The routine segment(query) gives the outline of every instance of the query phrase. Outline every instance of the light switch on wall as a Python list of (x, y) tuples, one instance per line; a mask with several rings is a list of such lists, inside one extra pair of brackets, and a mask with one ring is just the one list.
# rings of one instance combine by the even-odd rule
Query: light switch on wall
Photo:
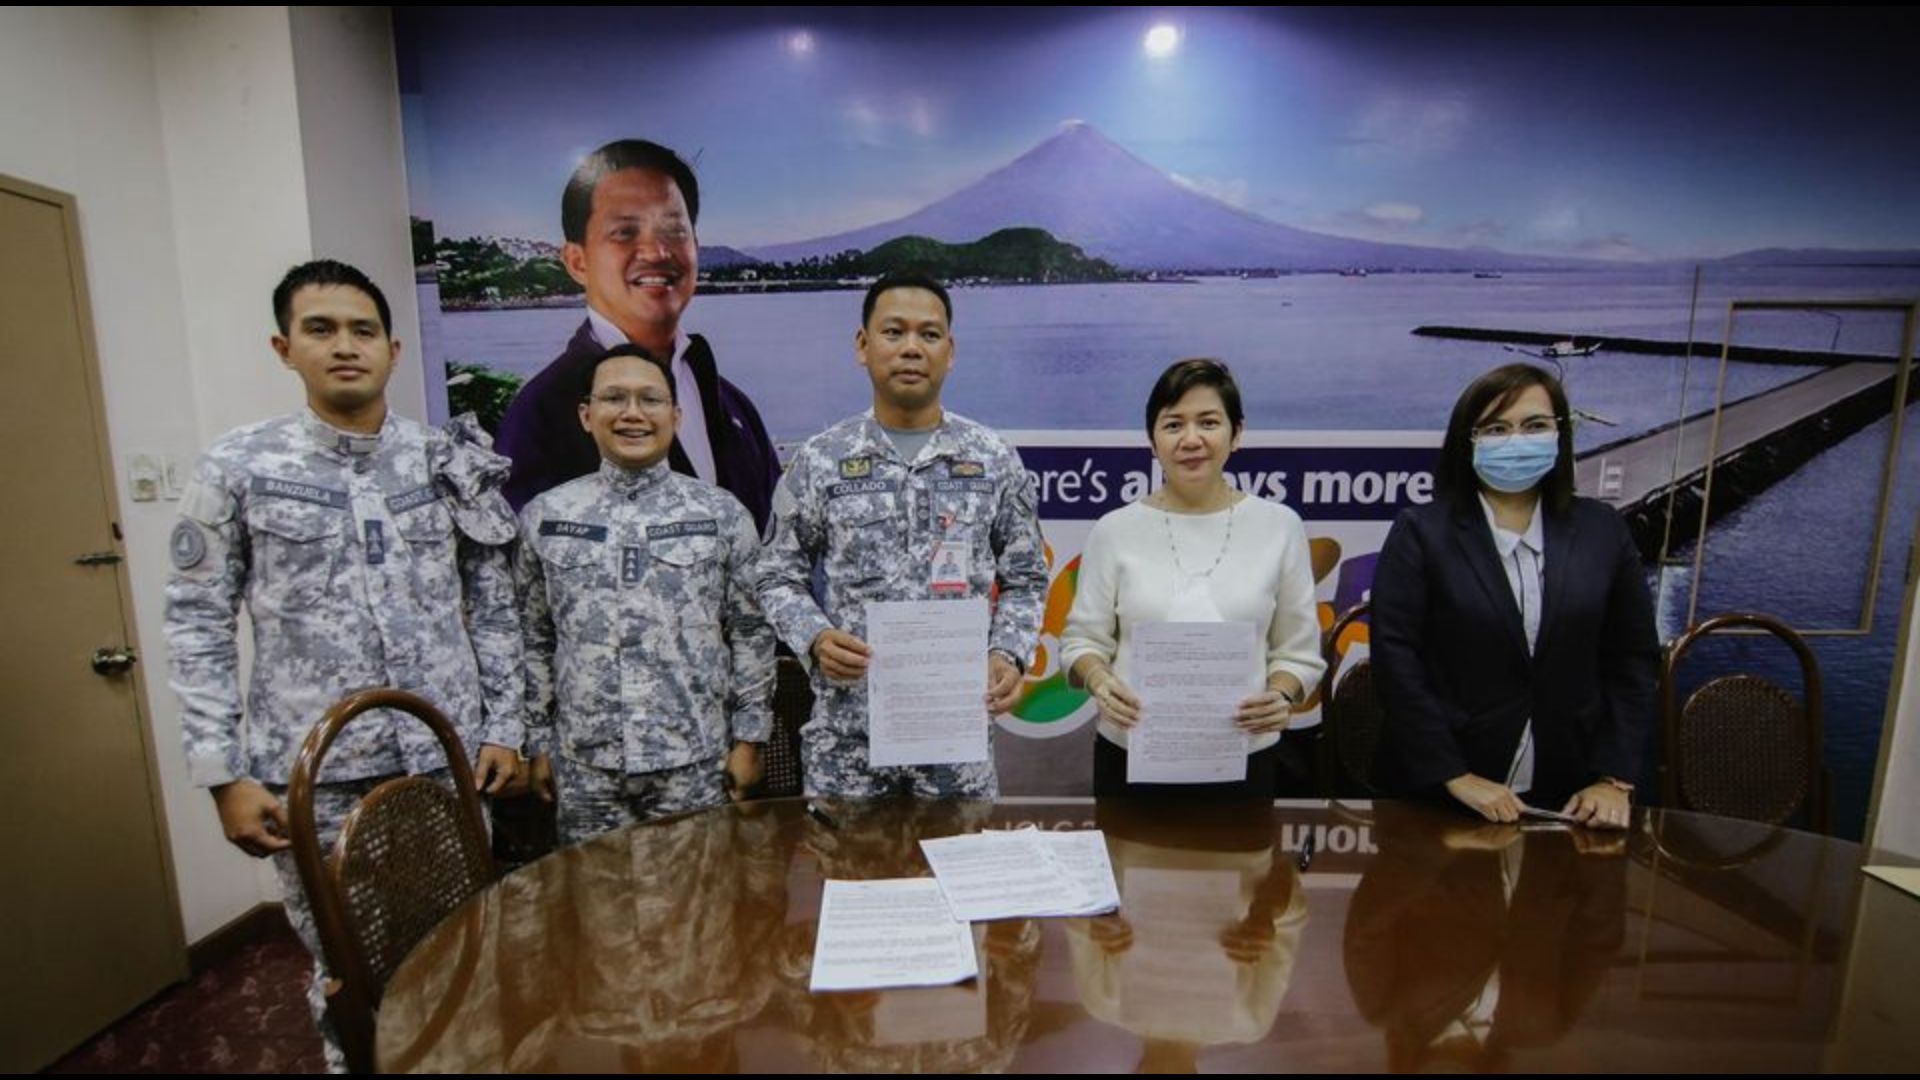
[(150, 502), (159, 498), (164, 481), (164, 463), (158, 456), (147, 454), (134, 454), (130, 460), (128, 478), (130, 497), (134, 502)]

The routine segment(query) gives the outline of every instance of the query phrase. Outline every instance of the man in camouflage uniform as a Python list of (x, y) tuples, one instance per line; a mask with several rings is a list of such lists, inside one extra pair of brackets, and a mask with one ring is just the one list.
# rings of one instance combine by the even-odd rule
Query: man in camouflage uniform
[(522, 512), (518, 574), (527, 660), (530, 730), (536, 787), (549, 786), (549, 767), (557, 771), (560, 840), (569, 844), (633, 823), (716, 805), (759, 780), (759, 748), (770, 732), (775, 643), (752, 589), (757, 546), (752, 518), (734, 495), (671, 469), (667, 457), (681, 416), (670, 371), (634, 345), (610, 349), (587, 372), (578, 416), (603, 455), (599, 470), (537, 496)]
[[(324, 1011), (322, 950), (290, 847), (282, 802), (294, 757), (323, 712), (351, 690), (384, 685), (417, 692), (444, 712), (476, 759), (476, 779), (492, 794), (513, 778), (523, 733), (521, 651), (509, 558), (514, 519), (499, 491), (509, 466), (465, 427), (442, 433), (388, 412), (384, 392), (401, 345), (391, 338), (389, 306), (375, 284), (353, 267), (324, 259), (293, 268), (275, 290), (276, 352), (305, 385), (306, 411), (232, 431), (208, 448), (181, 503), (181, 519), (171, 535), (165, 623), (191, 779), (211, 789), (226, 837), (251, 856), (273, 856), (290, 921), (316, 961), (309, 999), (324, 1036), (330, 1065), (344, 1065)], [(398, 774), (445, 771), (444, 753), (429, 729), (406, 715), (377, 713), (359, 718), (332, 748), (316, 789), (316, 820), (323, 848), (331, 846), (347, 811), (379, 781)], [(236, 616), (244, 602), (252, 623), (253, 675), (243, 711)]]
[[(993, 762), (880, 768), (869, 765), (866, 605), (872, 602), (991, 596), (999, 586), (989, 635), (987, 708), (1002, 713), (1016, 702), (1026, 662), (1035, 649), (1048, 578), (1030, 481), (1016, 452), (988, 428), (941, 408), (940, 390), (954, 355), (950, 298), (937, 281), (913, 274), (884, 277), (868, 290), (855, 352), (873, 384), (873, 409), (815, 435), (798, 450), (777, 489), (762, 562), (760, 594), (770, 621), (787, 645), (811, 662), (816, 697), (812, 721), (802, 731), (806, 792), (855, 797), (907, 793), (936, 797), (992, 797), (998, 793)], [(824, 611), (809, 589), (816, 561), (824, 571)]]

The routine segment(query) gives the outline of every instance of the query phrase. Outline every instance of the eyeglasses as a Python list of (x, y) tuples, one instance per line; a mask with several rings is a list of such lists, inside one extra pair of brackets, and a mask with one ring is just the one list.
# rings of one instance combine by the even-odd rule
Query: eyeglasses
[(632, 393), (623, 391), (610, 390), (591, 395), (588, 399), (592, 404), (611, 411), (624, 411), (630, 404), (643, 411), (659, 411), (671, 408), (675, 402), (669, 397), (650, 392)]
[(1472, 437), (1475, 442), (1492, 443), (1504, 442), (1517, 435), (1534, 436), (1555, 433), (1559, 430), (1560, 418), (1548, 415), (1537, 415), (1524, 418), (1516, 424), (1505, 420), (1496, 420), (1479, 425), (1472, 429)]

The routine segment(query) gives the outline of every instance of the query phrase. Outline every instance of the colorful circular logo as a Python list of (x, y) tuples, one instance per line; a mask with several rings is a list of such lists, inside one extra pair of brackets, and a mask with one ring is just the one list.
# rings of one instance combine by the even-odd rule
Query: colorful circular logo
[[(1002, 728), (1028, 738), (1050, 738), (1068, 735), (1093, 719), (1098, 711), (1085, 692), (1068, 686), (1065, 669), (1059, 664), (1060, 642), (1076, 592), (1080, 558), (1077, 554), (1052, 580), (1047, 595), (1042, 621), (1040, 642), (1014, 711), (996, 718)], [(1044, 552), (1050, 571), (1054, 562), (1054, 550), (1049, 543)]]

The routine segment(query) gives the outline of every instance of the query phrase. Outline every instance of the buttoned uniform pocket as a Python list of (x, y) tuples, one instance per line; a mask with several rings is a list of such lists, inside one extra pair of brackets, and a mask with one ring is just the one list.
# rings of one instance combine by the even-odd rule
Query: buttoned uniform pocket
[(647, 587), (665, 596), (699, 606), (701, 616), (717, 619), (725, 601), (724, 549), (719, 537), (697, 535), (649, 540), (647, 548), (650, 559)]
[(902, 572), (906, 555), (902, 523), (898, 520), (893, 500), (867, 497), (845, 499), (830, 508), (828, 517), (829, 535), (828, 568), (831, 582), (848, 584), (891, 577)]
[(282, 614), (311, 612), (332, 594), (347, 542), (342, 533), (349, 517), (344, 509), (287, 499), (258, 499), (247, 505), (245, 516), (251, 547), (253, 587), (250, 591), (250, 603), (266, 611)]
[(424, 597), (436, 600), (459, 597), (458, 548), (452, 515), (437, 501), (396, 515), (393, 527), (404, 543), (412, 574)]
[(575, 537), (543, 536), (534, 542), (535, 553), (542, 564), (553, 622), (564, 643), (569, 639), (608, 643), (616, 642), (618, 590), (613, 566), (614, 550), (608, 542)]

